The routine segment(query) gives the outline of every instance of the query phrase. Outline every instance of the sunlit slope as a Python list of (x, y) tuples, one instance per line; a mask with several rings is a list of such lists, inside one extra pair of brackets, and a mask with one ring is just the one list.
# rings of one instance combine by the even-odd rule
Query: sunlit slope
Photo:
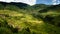
[[(55, 34), (60, 34), (59, 32), (56, 32), (60, 30), (60, 5), (57, 5), (56, 6), (54, 5), (54, 6), (50, 6), (50, 7), (40, 10), (37, 15), (33, 15), (34, 17), (38, 18), (38, 19), (41, 18), (44, 21), (44, 23), (47, 23), (46, 25), (47, 25), (47, 29), (49, 29), (50, 27), (52, 28), (53, 27), (53, 29), (52, 30), (57, 30), (57, 31), (54, 31), (55, 32)], [(52, 31), (49, 34), (54, 34)], [(52, 25), (56, 26), (56, 29)], [(51, 25), (49, 26), (49, 24)], [(59, 27), (59, 28), (58, 28)], [(58, 29), (58, 30), (57, 29)]]
[(26, 25), (30, 25), (28, 24), (33, 25), (39, 23), (43, 23), (42, 19), (41, 21), (33, 17), (32, 15), (28, 14), (20, 13), (15, 11), (5, 10), (0, 10), (0, 17), (7, 21), (10, 26), (11, 24), (14, 28), (18, 26), (19, 28), (22, 27), (20, 28), (25, 27), (29, 27)]
[[(31, 15), (26, 13), (20, 13), (15, 11), (10, 11), (10, 10), (0, 10), (0, 21), (3, 21), (6, 20), (8, 22), (8, 25), (10, 25), (11, 26), (12, 25), (14, 28), (19, 28), (20, 32), (22, 29), (29, 27), (32, 33), (35, 33), (35, 34), (50, 34), (51, 33), (53, 34), (53, 33), (56, 33), (56, 32), (59, 33), (59, 28), (54, 26), (54, 25), (50, 25), (50, 24), (44, 23), (44, 21), (42, 21), (42, 19), (39, 20), (37, 18), (35, 18)], [(1, 18), (3, 18), (1, 19)], [(2, 20), (2, 19), (4, 19)], [(57, 31), (55, 32), (55, 31)], [(50, 29), (51, 29), (51, 30)], [(24, 30), (23, 30), (24, 31)], [(50, 32), (49, 31), (50, 31)]]
[[(9, 32), (10, 34), (13, 33), (13, 34), (18, 34), (19, 33), (19, 34), (60, 34), (60, 27), (59, 27), (59, 23), (60, 23), (60, 16), (59, 15), (60, 15), (60, 13), (59, 12), (57, 12), (58, 10), (55, 11), (55, 10), (53, 10), (51, 9), (52, 10), (48, 9), (48, 11), (44, 12), (45, 10), (43, 10), (43, 12), (40, 13), (40, 12), (38, 12), (36, 13), (36, 11), (33, 9), (32, 10), (27, 10), (27, 9), (20, 9), (20, 8), (18, 8), (17, 6), (14, 6), (14, 5), (6, 5), (6, 6), (4, 6), (4, 7), (2, 6), (0, 11), (0, 24), (1, 26), (0, 26), (0, 33), (1, 33), (1, 28), (3, 32), (2, 33), (4, 33), (5, 34), (7, 32), (8, 33)], [(18, 31), (16, 29), (17, 33), (15, 32), (15, 28), (17, 28), (18, 29)], [(56, 23), (53, 25), (53, 23)], [(30, 7), (29, 9), (31, 9)], [(52, 18), (54, 18), (53, 20)], [(51, 22), (50, 20), (52, 20)], [(57, 24), (58, 26), (56, 26)], [(8, 30), (6, 31), (6, 29)], [(34, 12), (32, 13), (32, 12)], [(11, 27), (13, 27), (11, 28)], [(12, 29), (13, 28), (13, 30)], [(3, 7), (3, 8), (2, 8)], [(33, 11), (34, 10), (34, 11)], [(31, 14), (30, 14), (31, 13)], [(51, 18), (51, 19), (50, 19)], [(51, 23), (52, 23), (52, 24)], [(57, 23), (58, 23), (58, 24)], [(12, 30), (12, 31), (11, 30)], [(5, 31), (6, 31), (6, 32)]]

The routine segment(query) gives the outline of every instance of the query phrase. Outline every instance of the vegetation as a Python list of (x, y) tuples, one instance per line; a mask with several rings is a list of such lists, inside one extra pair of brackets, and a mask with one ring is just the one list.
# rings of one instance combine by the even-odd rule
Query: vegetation
[[(20, 3), (21, 5), (18, 5), (19, 3), (7, 3), (3, 4), (5, 3), (0, 3), (0, 34), (60, 34), (60, 12), (59, 8), (60, 10), (60, 5), (52, 6), (48, 6), (43, 4), (39, 5), (30, 6), (26, 4)], [(24, 7), (24, 5), (25, 5), (25, 6)]]

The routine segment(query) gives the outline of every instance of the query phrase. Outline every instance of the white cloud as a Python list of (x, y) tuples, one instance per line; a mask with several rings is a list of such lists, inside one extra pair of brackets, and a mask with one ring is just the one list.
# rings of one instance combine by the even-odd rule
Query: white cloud
[(53, 5), (57, 5), (57, 3), (53, 3)]
[(36, 4), (36, 0), (0, 0), (0, 1), (7, 2), (20, 2), (25, 3), (31, 5), (32, 5)]
[(52, 0), (54, 6), (55, 5), (57, 4), (56, 1), (58, 0)]
[(52, 0), (54, 6), (55, 5), (60, 4), (60, 0)]

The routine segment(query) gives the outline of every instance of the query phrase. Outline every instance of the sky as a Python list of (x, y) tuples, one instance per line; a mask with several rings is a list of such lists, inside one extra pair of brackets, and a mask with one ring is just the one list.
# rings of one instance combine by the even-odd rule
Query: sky
[(38, 4), (42, 4), (53, 5), (60, 4), (60, 0), (36, 0), (37, 5)]
[(30, 5), (39, 4), (44, 4), (51, 5), (55, 5), (60, 4), (60, 0), (0, 0), (0, 1), (9, 2), (20, 2), (25, 3)]

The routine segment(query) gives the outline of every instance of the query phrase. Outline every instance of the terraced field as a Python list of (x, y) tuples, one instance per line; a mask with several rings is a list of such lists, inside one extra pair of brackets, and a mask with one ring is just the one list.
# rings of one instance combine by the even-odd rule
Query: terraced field
[[(31, 15), (31, 14), (27, 14), (27, 13), (20, 13), (16, 11), (10, 11), (10, 10), (0, 10), (0, 21), (4, 22), (4, 20), (7, 21), (7, 22), (9, 26), (13, 26), (13, 28), (19, 28), (19, 31), (22, 31), (21, 33), (24, 34), (24, 32), (23, 32), (24, 30), (23, 29), (27, 28), (28, 27), (29, 28), (31, 33), (30, 34), (34, 34), (35, 33), (35, 34), (59, 34), (60, 28), (55, 26), (44, 22), (42, 19), (39, 20)], [(23, 31), (22, 30), (23, 30)], [(26, 32), (26, 31), (25, 32)]]
[[(15, 6), (18, 5), (14, 3), (14, 6), (12, 3), (8, 4), (6, 3), (5, 5), (0, 3), (0, 34), (60, 34), (60, 12), (59, 8), (60, 10), (60, 5), (54, 6), (42, 5), (44, 4), (40, 5), (35, 5), (37, 6), (33, 5), (35, 6), (31, 6), (27, 5), (26, 7), (24, 4), (20, 4), (23, 5), (25, 6), (21, 6), (23, 7), (19, 6), (21, 5)], [(10, 6), (10, 4), (11, 4), (11, 5)]]

